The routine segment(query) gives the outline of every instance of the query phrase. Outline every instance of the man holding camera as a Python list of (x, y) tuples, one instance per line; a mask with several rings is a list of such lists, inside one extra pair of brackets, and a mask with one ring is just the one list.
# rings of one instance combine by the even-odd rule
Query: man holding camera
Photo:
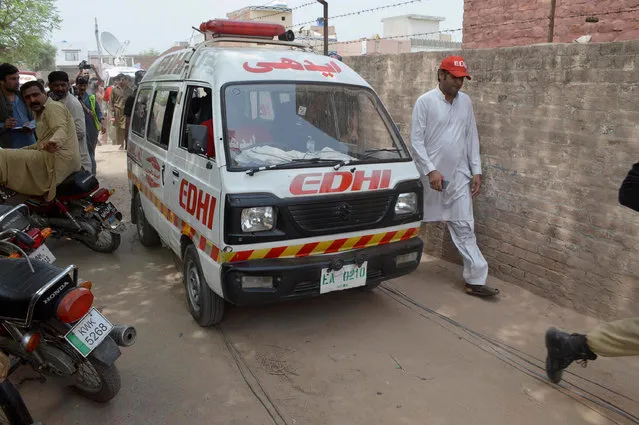
[[(88, 64), (86, 60), (83, 60), (79, 65), (79, 71), (76, 76), (76, 80), (81, 77), (86, 78), (90, 82), (95, 79), (96, 80), (96, 87), (100, 85), (104, 85), (104, 82), (101, 77), (95, 65), (91, 64)], [(94, 94), (91, 87), (89, 85), (87, 88), (89, 94)], [(90, 70), (92, 70), (95, 75), (93, 79), (90, 75)], [(74, 94), (77, 95), (77, 86), (74, 86)]]

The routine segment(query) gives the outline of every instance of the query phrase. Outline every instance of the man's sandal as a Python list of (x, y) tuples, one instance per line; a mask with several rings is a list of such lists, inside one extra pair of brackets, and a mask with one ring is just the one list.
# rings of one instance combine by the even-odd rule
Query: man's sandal
[(465, 289), (467, 294), (480, 297), (491, 297), (500, 293), (499, 289), (489, 287), (485, 285), (474, 285), (466, 284)]

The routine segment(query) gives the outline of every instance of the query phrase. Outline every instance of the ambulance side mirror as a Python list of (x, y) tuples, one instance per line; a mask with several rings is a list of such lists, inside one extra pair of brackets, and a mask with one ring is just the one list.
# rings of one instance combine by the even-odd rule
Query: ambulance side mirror
[(187, 125), (188, 149), (188, 153), (200, 154), (204, 155), (207, 151), (208, 130), (207, 126), (199, 125), (192, 125)]

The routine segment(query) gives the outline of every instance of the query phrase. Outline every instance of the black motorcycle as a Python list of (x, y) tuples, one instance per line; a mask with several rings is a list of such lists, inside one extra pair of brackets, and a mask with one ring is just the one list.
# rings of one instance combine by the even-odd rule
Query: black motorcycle
[[(18, 245), (8, 241), (12, 238), (19, 238), (29, 245), (31, 239), (26, 233), (11, 229), (0, 231), (0, 249), (4, 251), (17, 251), (25, 254), (20, 258), (9, 258), (0, 256), (0, 350), (10, 357), (18, 360), (20, 365), (27, 365), (46, 377), (52, 378), (88, 399), (98, 402), (107, 402), (117, 394), (120, 388), (120, 375), (114, 363), (121, 354), (119, 347), (128, 347), (135, 343), (136, 331), (132, 326), (114, 325), (98, 310), (93, 306), (94, 296), (91, 290), (91, 282), (78, 283), (78, 268), (73, 265), (63, 268), (41, 261), (31, 259)], [(10, 372), (17, 370), (17, 365)]]
[(121, 234), (126, 229), (121, 222), (123, 214), (108, 200), (114, 191), (101, 187), (96, 177), (87, 171), (82, 170), (71, 174), (56, 189), (56, 197), (49, 201), (39, 197), (29, 197), (17, 193), (6, 188), (0, 188), (0, 203), (10, 205), (25, 204), (31, 212), (30, 218), (33, 226), (40, 228), (52, 228), (54, 237), (67, 237), (77, 240), (96, 252), (107, 253), (113, 252), (120, 246)]

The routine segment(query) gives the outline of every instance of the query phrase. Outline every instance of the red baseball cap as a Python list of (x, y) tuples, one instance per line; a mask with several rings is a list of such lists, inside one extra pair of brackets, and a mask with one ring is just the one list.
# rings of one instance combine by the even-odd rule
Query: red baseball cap
[(440, 69), (450, 72), (453, 76), (458, 77), (467, 77), (470, 81), (471, 77), (468, 73), (467, 66), (463, 57), (459, 56), (449, 56), (444, 59), (441, 64)]

